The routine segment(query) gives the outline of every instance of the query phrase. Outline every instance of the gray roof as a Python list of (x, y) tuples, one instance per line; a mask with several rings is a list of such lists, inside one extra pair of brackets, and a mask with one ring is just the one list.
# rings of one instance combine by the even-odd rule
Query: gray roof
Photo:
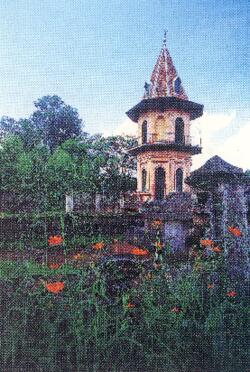
[(202, 166), (196, 170), (191, 173), (191, 177), (193, 175), (201, 175), (206, 174), (204, 175), (218, 173), (242, 174), (243, 170), (242, 169), (232, 165), (216, 155), (211, 158)]
[(203, 183), (205, 182), (208, 185), (222, 180), (226, 181), (226, 180), (231, 182), (236, 180), (247, 181), (246, 177), (242, 169), (232, 165), (228, 163), (216, 155), (211, 158), (202, 166), (196, 170), (190, 173), (192, 174), (184, 181), (188, 184), (193, 185)]

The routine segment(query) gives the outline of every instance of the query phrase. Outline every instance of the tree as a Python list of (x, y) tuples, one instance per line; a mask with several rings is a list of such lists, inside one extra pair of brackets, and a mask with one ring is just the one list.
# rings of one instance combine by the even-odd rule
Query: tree
[(0, 169), (1, 179), (0, 188), (1, 192), (19, 192), (20, 188), (21, 181), (18, 177), (18, 171), (17, 173), (18, 166), (18, 162), (20, 158), (24, 152), (23, 148), (23, 144), (21, 140), (18, 136), (10, 135), (5, 138), (2, 144), (0, 154)]
[(53, 96), (45, 96), (39, 99), (35, 103), (36, 111), (32, 114), (31, 119), (44, 144), (52, 151), (59, 145), (68, 139), (72, 138), (76, 138), (80, 136), (81, 132), (82, 121), (79, 117), (77, 110), (69, 105), (66, 105), (62, 99), (55, 95)]
[(18, 121), (19, 129), (19, 135), (21, 138), (23, 142), (24, 147), (26, 150), (30, 150), (37, 146), (37, 145), (42, 143), (42, 139), (40, 134), (39, 132), (34, 125), (31, 119), (21, 119)]
[[(0, 169), (1, 179), (0, 188), (2, 199), (6, 197), (11, 200), (11, 209), (15, 211), (30, 209), (41, 211), (64, 208), (65, 194), (84, 193), (92, 197), (97, 193), (101, 193), (109, 200), (114, 201), (119, 199), (120, 193), (130, 190), (134, 190), (136, 185), (135, 172), (135, 159), (128, 155), (127, 150), (136, 145), (135, 138), (118, 136), (105, 138), (99, 134), (91, 136), (81, 131), (82, 123), (77, 110), (66, 104), (60, 97), (47, 95), (34, 102), (36, 108), (31, 117), (17, 120), (4, 115), (0, 120)], [(9, 202), (3, 205), (8, 209)]]
[(99, 178), (99, 192), (101, 192), (111, 199), (118, 199), (121, 192), (125, 192), (129, 190), (136, 190), (136, 183), (135, 174), (136, 164), (135, 159), (128, 154), (128, 150), (136, 145), (136, 141), (134, 137), (126, 136), (113, 136), (105, 138), (100, 135), (95, 135), (86, 138), (85, 140), (88, 146), (88, 154), (92, 161), (96, 166), (96, 174)]
[(0, 139), (2, 140), (8, 135), (14, 135), (19, 134), (20, 130), (19, 123), (15, 121), (16, 120), (12, 118), (7, 116), (3, 116), (0, 120)]

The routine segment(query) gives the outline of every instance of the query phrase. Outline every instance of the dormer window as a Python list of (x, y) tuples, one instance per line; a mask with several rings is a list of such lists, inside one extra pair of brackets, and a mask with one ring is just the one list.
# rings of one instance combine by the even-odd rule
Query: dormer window
[(145, 120), (142, 125), (142, 144), (148, 143), (147, 142), (147, 121)]
[(174, 81), (174, 90), (175, 94), (180, 94), (181, 92), (181, 80), (178, 76)]

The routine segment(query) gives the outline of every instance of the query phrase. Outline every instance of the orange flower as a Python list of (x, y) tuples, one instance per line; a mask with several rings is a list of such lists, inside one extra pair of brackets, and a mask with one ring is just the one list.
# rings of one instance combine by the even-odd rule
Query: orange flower
[(82, 258), (82, 257), (81, 253), (78, 253), (74, 255), (73, 258), (75, 260), (81, 260)]
[(170, 310), (172, 313), (179, 313), (181, 311), (180, 308), (179, 308), (176, 306), (174, 307)]
[(157, 219), (153, 221), (151, 225), (153, 229), (154, 228), (158, 228), (161, 227), (162, 223), (162, 221), (158, 219)]
[(97, 242), (92, 244), (92, 248), (95, 250), (101, 250), (104, 246), (105, 245), (104, 242)]
[(62, 266), (58, 263), (51, 263), (47, 266), (51, 269), (57, 269), (61, 267)]
[(149, 252), (145, 249), (136, 248), (132, 248), (130, 252), (131, 254), (139, 256), (144, 256), (149, 254)]
[(160, 249), (164, 246), (163, 245), (161, 242), (157, 242), (157, 240), (154, 244), (156, 248)]
[(64, 282), (59, 282), (59, 281), (57, 282), (49, 283), (45, 283), (45, 288), (46, 288), (48, 292), (56, 294), (63, 290), (64, 286)]
[(214, 284), (208, 284), (207, 287), (209, 289), (213, 289), (214, 288)]
[(62, 237), (59, 235), (55, 235), (57, 236), (50, 236), (48, 240), (48, 244), (51, 246), (61, 245), (63, 241)]
[(218, 253), (222, 252), (222, 249), (221, 248), (217, 246), (217, 247), (210, 248), (212, 249), (210, 250), (216, 253)]
[(127, 304), (127, 308), (135, 308), (135, 304), (134, 304), (130, 302)]
[(202, 239), (201, 241), (200, 239), (200, 244), (203, 246), (211, 246), (213, 243), (213, 241), (208, 239)]
[(241, 232), (238, 228), (234, 227), (228, 227), (228, 232), (230, 232), (233, 236), (238, 237), (242, 236), (241, 235)]
[(236, 292), (232, 290), (233, 291), (228, 291), (226, 295), (229, 297), (234, 297), (238, 294)]

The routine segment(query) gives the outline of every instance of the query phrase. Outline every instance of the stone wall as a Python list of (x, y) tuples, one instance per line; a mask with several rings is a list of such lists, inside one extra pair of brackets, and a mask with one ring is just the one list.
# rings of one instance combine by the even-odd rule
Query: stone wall
[[(231, 178), (210, 180), (207, 184), (203, 184), (203, 187), (195, 188), (193, 190), (198, 196), (198, 202), (202, 192), (203, 196), (203, 203), (198, 203), (200, 210), (199, 218), (203, 219), (205, 228), (202, 238), (211, 239), (218, 245), (224, 247), (224, 256), (226, 260), (228, 271), (232, 278), (241, 279), (249, 276), (249, 252), (250, 242), (248, 218), (249, 208), (246, 192), (246, 184), (236, 177)], [(240, 236), (234, 236), (229, 230), (230, 227), (236, 227), (240, 232)]]

